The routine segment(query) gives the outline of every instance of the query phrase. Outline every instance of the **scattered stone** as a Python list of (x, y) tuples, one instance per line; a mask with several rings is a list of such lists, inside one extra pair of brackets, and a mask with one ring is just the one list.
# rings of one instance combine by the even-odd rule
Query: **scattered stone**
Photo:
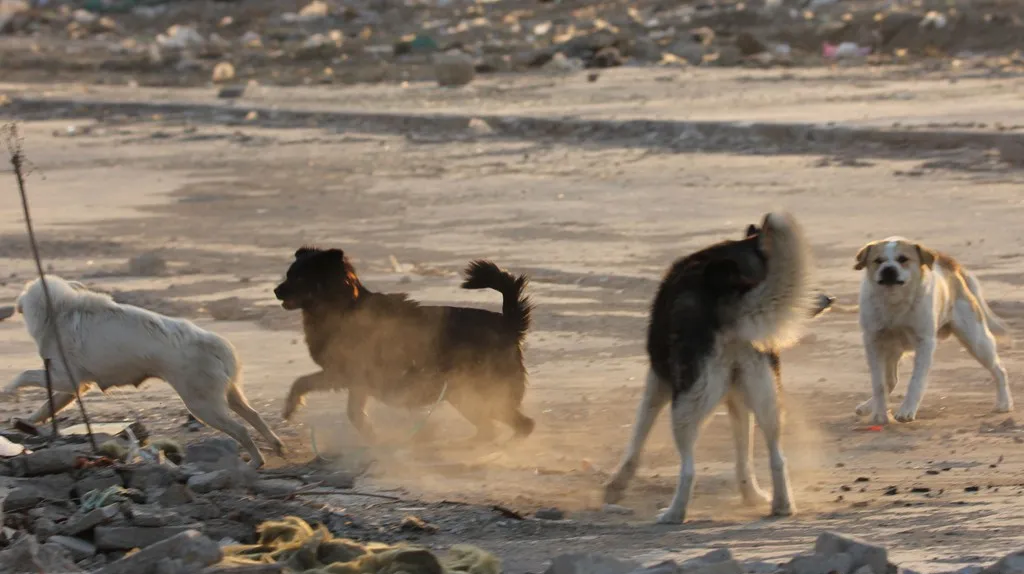
[(125, 486), (132, 489), (137, 489), (144, 492), (167, 487), (184, 480), (184, 474), (178, 469), (168, 465), (143, 463), (129, 466), (121, 470)]
[(164, 507), (176, 507), (191, 503), (196, 499), (191, 490), (184, 484), (177, 483), (171, 485), (159, 492), (153, 499), (159, 504)]
[(233, 99), (242, 97), (246, 89), (246, 85), (235, 85), (231, 86), (226, 86), (221, 88), (218, 92), (217, 97), (221, 99)]
[(160, 48), (174, 50), (197, 49), (204, 47), (206, 41), (200, 33), (194, 28), (187, 26), (173, 25), (163, 34), (159, 34), (156, 39), (157, 44)]
[(69, 536), (77, 536), (81, 534), (87, 533), (98, 526), (110, 523), (122, 515), (117, 505), (108, 505), (85, 513), (77, 514), (69, 518), (64, 524), (61, 530), (62, 533)]
[(334, 58), (338, 54), (340, 46), (332, 39), (327, 35), (318, 33), (307, 38), (294, 54), (295, 58), (301, 60), (328, 59)]
[(705, 46), (688, 40), (682, 40), (673, 44), (667, 48), (666, 52), (677, 57), (694, 66), (700, 65), (703, 61), (705, 52)]
[(47, 542), (64, 548), (68, 553), (73, 561), (79, 562), (88, 558), (95, 556), (97, 552), (96, 546), (89, 542), (78, 538), (60, 535), (54, 535), (49, 538)]
[(479, 118), (471, 118), (468, 123), (467, 127), (470, 132), (476, 135), (481, 136), (492, 135), (494, 132), (493, 128), (484, 120)]
[(243, 301), (238, 297), (229, 297), (205, 303), (206, 309), (214, 319), (220, 321), (245, 320), (252, 315), (246, 311)]
[(44, 516), (41, 516), (35, 520), (32, 527), (32, 531), (40, 542), (46, 542), (50, 537), (58, 532), (58, 528), (55, 522), (49, 518)]
[(827, 554), (817, 552), (813, 554), (796, 556), (782, 568), (788, 574), (852, 574), (854, 567), (854, 560), (851, 555), (843, 552)]
[(87, 449), (82, 445), (67, 445), (48, 448), (18, 457), (10, 462), (15, 476), (27, 477), (44, 475), (57, 474), (69, 472), (75, 468), (79, 458), (85, 454)]
[(45, 573), (76, 574), (84, 572), (70, 560), (63, 548), (55, 544), (40, 544), (34, 535), (24, 535), (13, 543), (10, 547), (0, 552), (0, 572), (7, 574), (32, 574)]
[(534, 514), (535, 518), (542, 520), (563, 520), (565, 517), (565, 513), (560, 509), (551, 507), (553, 508), (546, 508), (538, 509)]
[(321, 0), (315, 0), (303, 7), (298, 13), (298, 18), (301, 20), (313, 20), (325, 18), (329, 15), (329, 5)]
[(631, 515), (635, 513), (633, 509), (622, 506), (616, 504), (606, 503), (602, 506), (601, 511), (608, 514), (623, 515)]
[(80, 499), (86, 494), (94, 490), (103, 490), (107, 488), (115, 486), (120, 487), (124, 485), (121, 476), (114, 469), (100, 469), (90, 473), (84, 478), (75, 483), (72, 491), (75, 497)]
[(229, 62), (223, 61), (225, 62), (219, 62), (214, 68), (212, 74), (212, 81), (215, 83), (222, 83), (230, 81), (236, 77), (235, 67)]
[(133, 525), (144, 527), (160, 527), (181, 525), (185, 522), (184, 518), (176, 512), (169, 510), (165, 510), (155, 505), (132, 505), (129, 509), (129, 516)]
[(870, 544), (859, 539), (832, 532), (823, 532), (817, 539), (815, 543), (815, 552), (823, 555), (832, 556), (844, 553), (852, 557), (853, 561), (851, 571), (866, 565), (870, 566), (875, 573), (887, 573), (889, 566), (887, 550), (882, 547)]
[(553, 559), (545, 574), (627, 574), (641, 568), (640, 564), (633, 561), (627, 561), (595, 554), (579, 553), (559, 555)]
[(231, 439), (224, 437), (212, 437), (186, 445), (185, 452), (185, 463), (201, 466), (206, 470), (218, 470), (224, 468), (224, 462), (233, 459), (240, 459), (238, 443)]
[(165, 274), (167, 270), (167, 263), (165, 259), (155, 252), (147, 252), (132, 258), (128, 261), (128, 270), (129, 274), (140, 277), (157, 276)]
[(300, 481), (289, 479), (262, 479), (255, 482), (252, 486), (253, 492), (259, 495), (270, 497), (283, 497), (291, 495), (304, 484)]
[[(16, 311), (15, 307), (12, 305), (4, 305), (0, 307), (0, 322), (14, 315)], [(6, 454), (3, 456), (11, 456)]]
[(632, 571), (630, 574), (680, 574), (681, 571), (679, 566), (674, 560), (667, 560), (657, 564)]
[(609, 46), (602, 49), (595, 53), (593, 57), (590, 61), (588, 67), (597, 68), (607, 68), (616, 67), (624, 65), (625, 61), (620, 52), (615, 46)]
[(3, 501), (2, 510), (8, 512), (12, 512), (34, 507), (44, 501), (53, 501), (66, 500), (70, 497), (70, 493), (73, 483), (73, 479), (66, 475), (52, 475), (54, 476), (38, 477), (30, 481), (18, 481), (16, 486), (10, 489)]
[(459, 51), (451, 51), (443, 54), (439, 54), (434, 57), (434, 69), (436, 81), (440, 87), (457, 87), (467, 85), (475, 79), (475, 63), (472, 57)]
[(202, 568), (218, 562), (224, 557), (218, 544), (194, 530), (185, 530), (172, 535), (168, 534), (169, 538), (159, 541), (104, 567), (92, 574), (138, 574), (152, 568), (162, 560), (172, 556), (191, 568), (190, 572), (197, 572)]
[(181, 526), (156, 527), (120, 526), (99, 526), (94, 529), (94, 542), (99, 550), (129, 550), (135, 548), (145, 548), (191, 530), (187, 527)]
[(982, 570), (979, 574), (1024, 574), (1024, 547), (1014, 552), (1003, 557), (997, 562)]
[(227, 470), (219, 470), (210, 472), (194, 475), (189, 478), (186, 485), (193, 491), (202, 494), (214, 491), (227, 489), (233, 487), (233, 476), (231, 471)]
[(735, 44), (742, 56), (750, 56), (769, 51), (768, 47), (751, 33), (745, 31), (737, 34)]
[(408, 515), (402, 519), (399, 529), (405, 531), (413, 531), (424, 532), (432, 534), (438, 532), (438, 527), (416, 516)]
[(551, 56), (549, 60), (543, 64), (543, 69), (553, 72), (563, 74), (572, 73), (584, 69), (584, 64), (582, 60), (578, 58), (569, 58), (564, 54), (559, 52)]

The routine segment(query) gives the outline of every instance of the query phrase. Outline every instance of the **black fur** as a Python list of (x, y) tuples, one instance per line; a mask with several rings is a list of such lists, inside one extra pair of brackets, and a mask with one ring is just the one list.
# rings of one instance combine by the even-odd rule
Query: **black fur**
[(763, 280), (767, 273), (767, 260), (756, 233), (741, 240), (720, 242), (676, 261), (669, 270), (658, 289), (652, 307), (648, 332), (647, 349), (652, 368), (659, 379), (672, 382), (674, 398), (690, 390), (699, 377), (703, 360), (712, 350), (718, 333), (730, 326), (728, 315), (722, 311)]
[(342, 250), (305, 247), (297, 250), (285, 280), (274, 291), (286, 309), (302, 309), (305, 335), (310, 355), (324, 371), (301, 377), (294, 383), (286, 403), (285, 418), (290, 418), (307, 392), (349, 389), (349, 417), (358, 428), (371, 434), (362, 409), (369, 396), (394, 406), (413, 407), (434, 404), (447, 384), (444, 398), (478, 427), (480, 438), (490, 438), (494, 419), (512, 427), (517, 436), (527, 436), (535, 424), (519, 410), (528, 381), (521, 346), (529, 325), (532, 306), (524, 293), (528, 278), (509, 274), (488, 261), (473, 261), (465, 271), (464, 289), (493, 289), (503, 294), (503, 313), (464, 307), (419, 305), (404, 294), (379, 294), (364, 287)]

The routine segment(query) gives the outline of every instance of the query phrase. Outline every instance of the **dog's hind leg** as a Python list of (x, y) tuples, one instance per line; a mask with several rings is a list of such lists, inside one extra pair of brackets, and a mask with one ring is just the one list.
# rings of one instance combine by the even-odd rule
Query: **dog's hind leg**
[(754, 428), (751, 420), (752, 414), (747, 406), (741, 393), (736, 390), (731, 390), (726, 397), (726, 402), (731, 423), (736, 451), (736, 474), (738, 486), (742, 497), (745, 504), (753, 506), (768, 502), (768, 497), (759, 487), (752, 469), (753, 449), (752, 439)]
[(622, 499), (623, 494), (629, 483), (635, 475), (640, 461), (640, 456), (647, 438), (660, 412), (670, 401), (672, 397), (671, 385), (658, 377), (654, 370), (650, 369), (647, 374), (644, 394), (639, 404), (633, 430), (633, 434), (625, 454), (613, 476), (605, 486), (604, 501), (611, 504), (618, 503)]
[[(76, 398), (73, 393), (55, 392), (53, 399), (53, 411), (58, 414), (72, 404)], [(29, 419), (33, 424), (41, 424), (51, 419), (51, 410), (49, 401), (45, 401)]]
[(275, 453), (279, 456), (284, 457), (284, 445), (280, 438), (269, 428), (258, 412), (253, 409), (245, 397), (240, 387), (237, 384), (233, 383), (228, 386), (227, 395), (228, 405), (232, 410), (247, 422), (261, 434), (266, 440), (272, 444)]
[(1006, 371), (998, 356), (996, 342), (992, 333), (980, 318), (980, 310), (968, 301), (958, 300), (955, 305), (953, 312), (953, 333), (968, 352), (984, 367), (990, 372), (996, 385), (997, 395), (994, 411), (1001, 413), (1012, 412), (1014, 404), (1008, 385)]
[(748, 405), (754, 413), (758, 425), (761, 429), (766, 441), (773, 483), (772, 516), (789, 516), (796, 513), (789, 478), (787, 464), (781, 445), (783, 419), (781, 406), (780, 387), (767, 356), (758, 354), (757, 357), (741, 365), (740, 382)]
[(535, 427), (535, 421), (523, 413), (519, 407), (509, 408), (499, 413), (498, 419), (512, 428), (514, 432), (513, 439), (524, 439), (532, 433)]
[(250, 455), (249, 465), (254, 468), (260, 468), (264, 463), (264, 459), (257, 446), (243, 425), (231, 417), (227, 396), (207, 396), (205, 397), (195, 397), (199, 400), (185, 401), (185, 406), (198, 420), (207, 425), (226, 434), (238, 442)]

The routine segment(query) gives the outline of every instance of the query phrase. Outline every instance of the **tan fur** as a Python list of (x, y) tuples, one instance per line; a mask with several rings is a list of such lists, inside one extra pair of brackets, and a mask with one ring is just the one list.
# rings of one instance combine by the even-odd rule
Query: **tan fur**
[(983, 295), (979, 280), (951, 257), (900, 237), (891, 237), (866, 244), (856, 254), (854, 269), (864, 271), (860, 301), (861, 326), (872, 379), (873, 397), (857, 407), (857, 414), (873, 413), (873, 421), (881, 425), (889, 421), (885, 397), (897, 385), (898, 363), (903, 354), (913, 351), (915, 355), (914, 373), (908, 386), (907, 396), (894, 418), (903, 422), (914, 421), (923, 396), (936, 342), (952, 335), (993, 375), (997, 389), (996, 411), (1004, 412), (1012, 411), (1013, 403), (1006, 380), (1006, 375), (996, 352), (996, 338), (1008, 338), (1009, 332), (1004, 322), (991, 311)]

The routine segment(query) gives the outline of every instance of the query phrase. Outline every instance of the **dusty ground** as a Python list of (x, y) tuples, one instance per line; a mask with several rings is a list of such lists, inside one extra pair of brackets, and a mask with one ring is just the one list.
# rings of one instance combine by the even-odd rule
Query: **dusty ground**
[[(426, 544), (472, 541), (501, 554), (510, 573), (540, 572), (546, 559), (565, 551), (584, 549), (644, 560), (727, 545), (742, 559), (773, 560), (805, 549), (823, 528), (851, 532), (888, 545), (896, 563), (929, 573), (992, 560), (1022, 544), (1023, 429), (990, 412), (995, 392), (983, 371), (952, 342), (941, 345), (919, 422), (870, 433), (852, 413), (869, 388), (855, 314), (841, 308), (815, 322), (803, 343), (783, 356), (789, 423), (786, 440), (800, 516), (775, 522), (739, 505), (732, 477), (732, 453), (724, 412), (713, 418), (699, 445), (699, 480), (689, 522), (683, 527), (653, 527), (653, 513), (671, 497), (678, 461), (664, 422), (660, 423), (626, 503), (637, 512), (630, 517), (594, 514), (599, 486), (625, 446), (645, 368), (642, 347), (647, 307), (660, 274), (674, 258), (712, 241), (735, 236), (767, 209), (786, 208), (802, 218), (816, 247), (819, 285), (848, 306), (855, 302), (859, 276), (851, 269), (854, 252), (868, 239), (899, 233), (952, 253), (981, 277), (992, 306), (1018, 332), (1024, 330), (1023, 174), (977, 149), (883, 153), (866, 148), (826, 148), (783, 154), (753, 141), (743, 154), (672, 149), (570, 139), (360, 130), (353, 128), (187, 121), (182, 115), (104, 114), (105, 119), (40, 119), (72, 114), (66, 108), (22, 113), (16, 104), (5, 113), (20, 118), (34, 172), (28, 182), (46, 261), (53, 271), (110, 291), (124, 301), (191, 318), (232, 340), (245, 362), (246, 393), (293, 450), (286, 464), (310, 457), (309, 422), (317, 421), (322, 446), (352, 456), (362, 452), (339, 421), (344, 395), (319, 396), (297, 424), (284, 424), (278, 415), (288, 383), (313, 368), (300, 339), (297, 317), (277, 308), (271, 292), (298, 244), (341, 245), (351, 254), (365, 284), (384, 291), (408, 290), (417, 300), (498, 307), (498, 294), (461, 292), (456, 275), (471, 257), (490, 257), (512, 270), (529, 273), (538, 309), (527, 352), (532, 384), (525, 409), (538, 420), (538, 430), (524, 445), (467, 452), (401, 445), (419, 418), (378, 408), (374, 418), (397, 440), (359, 488), (401, 496), (403, 503), (351, 496), (330, 499), (364, 521), (369, 536), (413, 512), (443, 526)], [(186, 438), (183, 407), (166, 386), (153, 381), (141, 389), (87, 396), (94, 419), (138, 418), (157, 432)], [(0, 196), (1, 297), (11, 299), (32, 272), (12, 178)], [(0, 323), (0, 379), (39, 361), (19, 319)], [(553, 505), (570, 512), (571, 523), (504, 520), (441, 500), (502, 505), (527, 513)], [(123, 270), (126, 259), (153, 250), (171, 262), (167, 275), (130, 277)], [(444, 406), (429, 419), (427, 438), (460, 437), (473, 431)], [(244, 301), (252, 321), (212, 321), (204, 304), (235, 295)], [(27, 392), (21, 402), (0, 402), (0, 418), (28, 414), (44, 396)], [(1014, 382), (1024, 370), (1024, 351), (1007, 347), (1001, 356)], [(801, 101), (777, 93), (773, 105), (791, 121), (801, 118)], [(905, 105), (879, 98), (870, 109), (880, 117), (903, 117)], [(978, 83), (975, 98), (1005, 94), (1006, 84)], [(772, 89), (793, 77), (748, 81), (749, 91)], [(585, 116), (590, 109), (581, 104), (564, 112)], [(759, 475), (768, 480), (759, 444)]]

